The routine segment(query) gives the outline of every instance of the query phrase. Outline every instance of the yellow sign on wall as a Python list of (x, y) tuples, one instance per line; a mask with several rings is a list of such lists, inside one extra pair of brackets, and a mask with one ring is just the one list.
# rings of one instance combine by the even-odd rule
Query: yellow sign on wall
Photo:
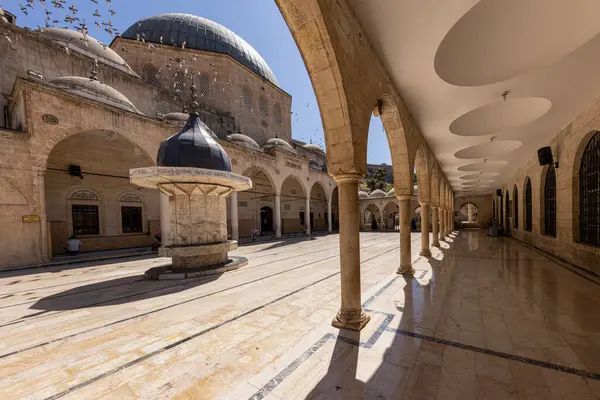
[(23, 223), (39, 223), (40, 221), (40, 216), (38, 215), (24, 215), (26, 216), (22, 216), (22, 219)]

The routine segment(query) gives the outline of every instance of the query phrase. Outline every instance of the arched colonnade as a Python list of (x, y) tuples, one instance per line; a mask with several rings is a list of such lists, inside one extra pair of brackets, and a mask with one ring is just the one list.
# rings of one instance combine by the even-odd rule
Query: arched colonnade
[[(389, 143), (394, 176), (394, 189), (399, 209), (400, 241), (400, 262), (397, 273), (412, 277), (410, 222), (412, 213), (410, 203), (413, 192), (413, 171), (416, 171), (420, 202), (425, 220), (422, 225), (427, 232), (430, 212), (433, 220), (433, 245), (437, 245), (450, 231), (452, 223), (453, 193), (413, 118), (376, 53), (371, 47), (368, 39), (347, 0), (328, 2), (317, 0), (275, 0), (293, 35), (305, 62), (319, 105), (323, 123), (327, 153), (328, 170), (337, 183), (339, 192), (340, 228), (341, 307), (333, 321), (334, 326), (358, 331), (370, 320), (361, 307), (359, 232), (360, 226), (358, 192), (359, 180), (366, 172), (367, 145), (369, 122), (372, 114), (381, 118)], [(425, 256), (431, 255), (429, 237), (422, 234), (421, 253)]]

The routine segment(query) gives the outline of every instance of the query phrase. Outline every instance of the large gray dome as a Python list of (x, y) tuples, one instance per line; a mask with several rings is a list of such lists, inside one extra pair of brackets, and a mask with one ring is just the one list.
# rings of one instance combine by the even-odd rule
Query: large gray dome
[(161, 14), (143, 19), (130, 26), (120, 37), (136, 40), (138, 36), (148, 42), (160, 43), (162, 38), (163, 43), (180, 46), (186, 41), (186, 48), (229, 55), (265, 79), (278, 86), (278, 84), (273, 73), (265, 61), (254, 48), (239, 36), (227, 28), (213, 21), (194, 15), (179, 13), (171, 13), (167, 14)]

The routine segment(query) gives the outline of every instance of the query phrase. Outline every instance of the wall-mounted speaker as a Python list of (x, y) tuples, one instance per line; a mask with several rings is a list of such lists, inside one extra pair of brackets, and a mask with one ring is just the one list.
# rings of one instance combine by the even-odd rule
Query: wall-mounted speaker
[(540, 148), (538, 151), (538, 159), (540, 166), (550, 165), (553, 164), (553, 158), (552, 151), (551, 147), (547, 146), (547, 147)]
[(79, 177), (83, 179), (81, 168), (79, 165), (69, 165), (68, 168), (68, 173), (72, 176), (74, 176)]

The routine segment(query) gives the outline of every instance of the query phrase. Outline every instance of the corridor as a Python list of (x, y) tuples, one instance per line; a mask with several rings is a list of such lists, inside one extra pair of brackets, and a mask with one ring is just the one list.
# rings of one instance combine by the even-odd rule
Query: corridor
[(428, 258), (418, 257), (420, 234), (412, 233), (414, 279), (397, 275), (399, 238), (397, 233), (361, 233), (362, 304), (372, 319), (360, 333), (331, 328), (331, 320), (340, 303), (338, 235), (302, 238), (243, 247), (233, 253), (249, 257), (249, 266), (219, 276), (178, 281), (144, 281), (141, 274), (149, 267), (167, 263), (166, 259), (147, 259), (0, 273), (1, 298), (0, 319), (0, 399), (180, 398), (265, 399), (319, 398), (326, 399), (527, 399), (600, 399), (600, 295), (597, 284), (510, 239), (486, 237), (484, 230), (466, 230), (455, 234)]

